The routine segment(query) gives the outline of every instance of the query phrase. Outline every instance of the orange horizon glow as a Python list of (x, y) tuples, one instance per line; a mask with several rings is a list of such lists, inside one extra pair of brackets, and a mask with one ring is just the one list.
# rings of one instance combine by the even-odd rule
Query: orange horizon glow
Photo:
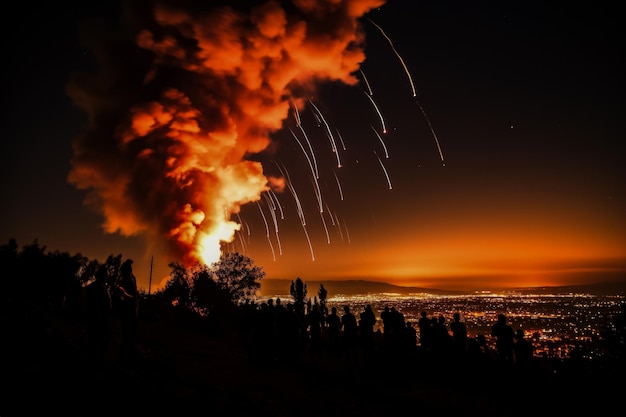
[[(250, 257), (267, 272), (266, 278), (292, 280), (299, 276), (304, 280), (368, 280), (385, 282), (396, 285), (457, 290), (474, 290), (500, 288), (556, 286), (603, 282), (626, 282), (626, 237), (611, 225), (620, 217), (611, 218), (606, 215), (590, 216), (590, 208), (561, 201), (562, 206), (553, 204), (546, 208), (528, 203), (513, 207), (492, 206), (488, 209), (472, 209), (472, 202), (461, 206), (462, 210), (437, 210), (435, 206), (429, 207), (428, 215), (410, 222), (397, 221), (397, 216), (389, 216), (375, 224), (360, 226), (351, 232), (350, 241), (336, 237), (329, 245), (319, 238), (313, 244), (316, 260), (312, 261), (307, 243), (303, 235), (297, 231), (284, 232), (284, 255), (272, 259), (265, 236), (256, 234), (246, 248)], [(403, 213), (397, 207), (388, 211)]]
[(429, 216), (427, 228), (417, 220), (413, 223), (397, 222), (392, 218), (353, 236), (350, 243), (316, 244), (316, 255), (322, 262), (311, 262), (304, 245), (299, 244), (296, 255), (292, 252), (275, 262), (261, 256), (253, 257), (268, 273), (268, 278), (293, 279), (297, 276), (313, 280), (336, 279), (360, 279), (382, 281), (397, 285), (454, 289), (572, 285), (586, 282), (626, 281), (626, 238), (616, 230), (611, 228), (605, 216), (589, 217), (584, 208), (574, 208), (561, 212), (555, 206), (549, 209), (535, 208), (528, 205), (506, 210), (506, 215), (497, 215), (497, 206), (472, 215), (470, 204), (463, 206), (464, 219), (450, 212), (437, 212), (436, 216)]
[(571, 235), (561, 236), (547, 231), (541, 246), (535, 243), (542, 235), (534, 235), (523, 240), (509, 241), (491, 236), (478, 239), (471, 234), (464, 236), (449, 236), (453, 244), (446, 239), (439, 241), (432, 237), (419, 244), (407, 242), (403, 252), (396, 247), (402, 242), (395, 242), (395, 246), (367, 249), (367, 245), (352, 244), (349, 250), (344, 247), (337, 249), (330, 245), (318, 247), (316, 252), (317, 260), (312, 261), (304, 243), (300, 242), (296, 248), (298, 253), (289, 252), (275, 261), (268, 257), (249, 255), (267, 273), (266, 278), (293, 280), (298, 276), (305, 281), (363, 280), (384, 282), (400, 286), (472, 291), (486, 289), (557, 286), (607, 282), (626, 282), (626, 257), (619, 244), (619, 236), (614, 236), (615, 241), (606, 238), (581, 242), (581, 237), (573, 241)]
[[(315, 273), (307, 273), (308, 268), (289, 270), (281, 274), (256, 263), (266, 271), (273, 272), (264, 278), (292, 281), (299, 277), (305, 282), (310, 281), (319, 281), (326, 282), (332, 287), (332, 281), (363, 281), (382, 282), (403, 287), (414, 287), (432, 289), (463, 291), (496, 290), (501, 289), (566, 286), (605, 283), (626, 283), (626, 271), (623, 267), (607, 268), (549, 269), (542, 270), (524, 269), (511, 271), (506, 269), (498, 270), (494, 269), (472, 270), (448, 270), (443, 267), (439, 268), (436, 273), (429, 274), (409, 273), (398, 275), (388, 274), (382, 267), (380, 274), (367, 275), (350, 272), (339, 272), (326, 275)], [(153, 278), (152, 291), (156, 291), (163, 288), (169, 277), (166, 272), (160, 279)], [(144, 273), (139, 282), (141, 288), (148, 290), (148, 279)], [(613, 263), (624, 264), (625, 259), (616, 259)]]

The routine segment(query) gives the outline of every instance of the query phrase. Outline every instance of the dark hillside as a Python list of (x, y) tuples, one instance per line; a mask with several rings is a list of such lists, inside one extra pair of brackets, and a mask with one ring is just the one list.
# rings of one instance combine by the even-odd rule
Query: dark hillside
[(1, 395), (0, 414), (4, 416), (54, 414), (61, 413), (65, 416), (100, 416), (133, 413), (140, 415), (186, 414), (199, 412), (223, 416), (328, 417), (377, 416), (403, 415), (409, 410), (420, 415), (455, 415), (493, 417), (548, 415), (599, 415), (619, 407), (620, 382), (612, 383), (620, 370), (593, 370), (574, 364), (567, 366), (538, 362), (535, 367), (524, 370), (476, 364), (458, 367), (449, 357), (439, 357), (420, 350), (398, 354), (383, 347), (367, 357), (361, 355), (353, 362), (326, 354), (318, 355), (304, 350), (280, 359), (247, 343), (247, 337), (204, 322), (188, 322), (174, 318), (141, 321), (140, 335), (143, 357), (132, 364), (120, 364), (112, 354), (108, 363), (95, 366), (86, 356), (75, 328), (65, 326), (55, 327), (35, 345), (21, 345), (24, 341), (6, 340), (15, 346), (4, 359), (3, 373), (6, 383)]

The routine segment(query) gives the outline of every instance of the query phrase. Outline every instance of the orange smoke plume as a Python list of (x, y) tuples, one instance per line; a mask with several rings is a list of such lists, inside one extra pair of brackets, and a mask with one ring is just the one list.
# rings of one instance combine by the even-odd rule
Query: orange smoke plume
[(93, 52), (98, 70), (74, 73), (66, 89), (74, 103), (88, 114), (90, 125), (74, 143), (74, 155), (68, 181), (80, 189), (87, 191), (87, 203), (103, 215), (105, 232), (126, 235), (144, 235), (148, 241), (160, 241), (171, 256), (187, 265), (198, 262), (209, 264), (219, 259), (222, 242), (232, 242), (240, 224), (230, 219), (247, 203), (258, 201), (265, 190), (284, 188), (284, 180), (266, 177), (262, 164), (249, 159), (253, 155), (269, 150), (272, 133), (282, 128), (292, 102), (305, 103), (321, 82), (338, 81), (351, 85), (358, 83), (354, 75), (365, 58), (363, 50), (364, 35), (359, 20), (367, 12), (384, 4), (385, 0), (293, 0), (289, 2), (239, 2), (246, 7), (206, 5), (193, 10), (182, 6), (192, 2), (158, 2), (150, 7), (140, 2), (126, 4), (123, 23), (116, 31), (90, 21), (85, 27), (85, 43)]

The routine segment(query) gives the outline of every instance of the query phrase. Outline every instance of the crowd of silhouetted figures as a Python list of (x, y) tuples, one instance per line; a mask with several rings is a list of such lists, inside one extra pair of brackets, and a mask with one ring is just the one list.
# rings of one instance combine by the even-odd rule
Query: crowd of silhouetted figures
[[(138, 293), (133, 279), (130, 285), (134, 295), (117, 288), (113, 290), (104, 286), (98, 270), (97, 279), (83, 290), (83, 307), (64, 317), (83, 328), (84, 353), (96, 361), (105, 359), (106, 352), (115, 352), (113, 360), (123, 361), (142, 360), (141, 320), (170, 320), (174, 316), (200, 324), (194, 327), (202, 332), (217, 335), (221, 332), (215, 330), (225, 323), (237, 333), (254, 367), (289, 365), (295, 361), (308, 359), (331, 366), (339, 364), (390, 366), (406, 366), (416, 361), (442, 369), (464, 372), (510, 369), (525, 371), (555, 369), (564, 365), (563, 361), (547, 361), (534, 355), (532, 343), (526, 338), (521, 328), (515, 329), (508, 323), (505, 314), (499, 314), (489, 334), (470, 335), (458, 311), (449, 323), (443, 315), (431, 316), (424, 310), (416, 322), (408, 321), (401, 312), (390, 306), (377, 313), (367, 304), (362, 311), (352, 311), (349, 305), (328, 307), (325, 303), (284, 303), (279, 298), (241, 304), (221, 313), (220, 326), (206, 325), (215, 319), (187, 312), (182, 315), (171, 314), (177, 307), (158, 305), (158, 300)], [(13, 354), (21, 355), (51, 342), (54, 337), (67, 337), (50, 323), (60, 321), (43, 318), (41, 310), (26, 311), (29, 306), (21, 304), (20, 311), (3, 311), (4, 327), (16, 338), (5, 345), (5, 349), (15, 343)], [(626, 307), (621, 314), (614, 318), (611, 330), (604, 339), (601, 348), (606, 351), (607, 364), (599, 365), (613, 369), (616, 362), (623, 370), (626, 335)], [(595, 364), (581, 359), (577, 365), (573, 357), (566, 365), (577, 371), (601, 369)], [(129, 266), (127, 275), (132, 277), (132, 270)]]
[[(244, 341), (252, 363), (268, 365), (286, 363), (295, 358), (311, 358), (320, 363), (383, 363), (394, 360), (407, 360), (406, 365), (416, 360), (463, 369), (500, 366), (518, 369), (535, 368), (550, 362), (534, 355), (532, 346), (521, 329), (512, 329), (502, 313), (488, 334), (469, 335), (462, 319), (461, 310), (448, 322), (444, 316), (430, 316), (424, 311), (416, 322), (407, 321), (402, 313), (389, 306), (377, 312), (367, 305), (362, 311), (352, 311), (348, 305), (331, 306), (320, 291), (314, 301), (305, 297), (304, 284), (299, 278), (292, 282), (292, 301), (284, 302), (277, 298), (261, 302), (251, 301), (238, 304), (228, 297), (229, 291), (209, 286), (207, 291), (194, 287), (195, 303), (182, 303), (191, 299), (188, 288), (181, 286), (172, 296), (165, 291), (149, 295), (138, 290), (130, 259), (124, 260), (121, 255), (111, 256), (103, 263), (67, 253), (46, 253), (45, 248), (36, 242), (21, 249), (13, 238), (7, 245), (0, 245), (0, 270), (2, 274), (0, 293), (0, 323), (6, 336), (0, 352), (6, 358), (24, 359), (55, 362), (56, 358), (50, 353), (68, 346), (97, 360), (112, 353), (122, 362), (141, 356), (141, 320), (169, 321), (173, 319), (202, 324), (197, 327), (219, 335), (221, 325), (235, 329)], [(598, 348), (603, 353), (601, 361), (574, 356), (566, 365), (592, 369), (623, 369), (626, 341), (626, 313), (624, 309), (603, 332)], [(549, 366), (560, 366), (559, 361), (552, 361)]]
[[(475, 388), (473, 401), (478, 402), (487, 385), (495, 391), (498, 385), (508, 389), (512, 380), (525, 380), (516, 376), (532, 376), (534, 394), (538, 383), (549, 381), (541, 387), (551, 394), (553, 375), (564, 376), (557, 383), (569, 382), (567, 395), (591, 396), (585, 391), (592, 386), (604, 396), (613, 380), (624, 381), (626, 350), (626, 307), (616, 316), (598, 341), (602, 360), (574, 357), (564, 361), (538, 357), (521, 329), (514, 329), (501, 313), (487, 334), (468, 335), (461, 310), (450, 319), (425, 312), (413, 322), (391, 306), (375, 312), (369, 304), (359, 311), (347, 305), (329, 305), (321, 287), (317, 297), (307, 299), (304, 284), (298, 279), (292, 283), (292, 301), (270, 300), (235, 303), (226, 288), (194, 287), (193, 296), (185, 284), (152, 294), (138, 291), (131, 260), (125, 260), (119, 255), (101, 263), (65, 253), (45, 253), (44, 248), (34, 243), (19, 251), (15, 241), (0, 246), (0, 326), (3, 338), (0, 344), (1, 370), (6, 383), (0, 393), (0, 415), (42, 414), (35, 406), (44, 404), (69, 416), (68, 403), (78, 398), (93, 400), (97, 409), (109, 404), (112, 413), (146, 397), (170, 398), (172, 404), (205, 403), (208, 396), (223, 407), (218, 415), (229, 415), (233, 401), (240, 401), (239, 385), (227, 392), (218, 377), (233, 374), (242, 378), (242, 387), (251, 387), (245, 379), (271, 374), (279, 391), (283, 385), (302, 383), (316, 395), (330, 396), (345, 383), (359, 388), (356, 399), (341, 399), (334, 405), (349, 408), (362, 403), (352, 415), (376, 415), (367, 408), (368, 389), (381, 390), (385, 407), (388, 399), (403, 395), (393, 383), (401, 378), (407, 387), (416, 382), (426, 395), (448, 387), (454, 391), (447, 399), (467, 398), (462, 390)], [(268, 409), (294, 395), (295, 388), (269, 400)], [(267, 392), (254, 383), (248, 399), (262, 398)], [(76, 403), (76, 415), (108, 415), (101, 408), (91, 414)], [(252, 415), (258, 406), (253, 403), (244, 415)], [(368, 382), (377, 376), (382, 382), (372, 387)], [(481, 411), (489, 410), (489, 405), (476, 404)], [(508, 404), (511, 396), (503, 396), (500, 402)], [(307, 392), (301, 395), (302, 403), (309, 400)], [(26, 392), (35, 400), (23, 401)], [(585, 381), (576, 392), (576, 381)], [(465, 409), (467, 403), (460, 403), (458, 410)], [(496, 412), (498, 417), (512, 414)]]
[[(456, 312), (450, 322), (442, 315), (430, 317), (425, 310), (416, 322), (406, 320), (404, 315), (393, 307), (386, 307), (377, 314), (369, 304), (360, 311), (352, 311), (348, 305), (343, 306), (340, 311), (334, 306), (328, 309), (323, 305), (309, 303), (298, 307), (291, 303), (282, 303), (278, 297), (259, 304), (245, 304), (243, 318), (244, 330), (253, 362), (260, 365), (273, 366), (283, 363), (293, 364), (293, 360), (302, 357), (312, 358), (321, 363), (408, 367), (419, 362), (422, 372), (431, 366), (435, 372), (443, 370), (466, 373), (508, 370), (523, 373), (542, 371), (554, 373), (567, 369), (571, 372), (590, 371), (592, 365), (581, 358), (572, 358), (565, 365), (562, 361), (550, 361), (535, 356), (531, 341), (525, 337), (523, 328), (514, 329), (508, 322), (505, 314), (498, 314), (489, 334), (469, 335), (460, 313)], [(607, 339), (604, 348), (611, 368), (617, 362), (623, 366), (626, 331), (626, 307), (622, 314), (614, 319), (612, 341)]]
[[(3, 303), (3, 326), (7, 336), (3, 341), (2, 352), (6, 369), (14, 368), (4, 375), (11, 380), (11, 405), (16, 406), (15, 400), (20, 392), (46, 391), (61, 399), (68, 386), (86, 398), (97, 398), (96, 385), (108, 390), (117, 385), (115, 395), (124, 395), (130, 402), (178, 379), (172, 363), (158, 358), (142, 336), (143, 325), (159, 330), (161, 324), (208, 336), (218, 343), (237, 343), (233, 348), (245, 353), (244, 366), (252, 375), (278, 369), (316, 381), (319, 392), (326, 392), (323, 386), (330, 379), (350, 378), (350, 384), (366, 384), (358, 379), (377, 378), (383, 381), (400, 381), (404, 384), (414, 384), (447, 386), (452, 381), (465, 384), (460, 389), (473, 391), (476, 396), (486, 390), (508, 389), (515, 383), (519, 391), (528, 389), (527, 379), (546, 390), (598, 375), (600, 379), (587, 379), (584, 386), (608, 388), (605, 384), (624, 373), (624, 342), (626, 334), (626, 309), (614, 319), (612, 337), (605, 348), (613, 355), (611, 361), (600, 366), (586, 362), (548, 362), (533, 355), (533, 348), (520, 329), (514, 329), (500, 313), (488, 334), (469, 335), (460, 311), (448, 322), (444, 316), (429, 316), (425, 310), (416, 322), (408, 321), (401, 312), (390, 306), (376, 313), (369, 304), (360, 311), (353, 311), (348, 305), (336, 306), (307, 302), (300, 305), (278, 299), (234, 305), (218, 314), (203, 316), (177, 306), (161, 304), (157, 298), (144, 295), (137, 299), (121, 288), (109, 289), (101, 285), (104, 275), (98, 270), (97, 279), (83, 290), (82, 308), (44, 312), (41, 308), (30, 310), (28, 304), (18, 303), (19, 310), (8, 311), (9, 304)], [(191, 342), (171, 339), (166, 342), (172, 351), (178, 351), (177, 344)], [(132, 276), (130, 265), (125, 263), (124, 276)], [(198, 389), (198, 401), (202, 401), (206, 391)], [(560, 379), (554, 384), (552, 376), (558, 374)]]

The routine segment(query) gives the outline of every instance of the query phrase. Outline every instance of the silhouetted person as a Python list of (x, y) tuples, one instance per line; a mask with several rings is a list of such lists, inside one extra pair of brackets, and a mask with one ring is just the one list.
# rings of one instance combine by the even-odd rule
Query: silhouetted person
[(85, 288), (86, 294), (86, 328), (88, 348), (90, 354), (95, 361), (101, 363), (106, 359), (106, 355), (110, 344), (111, 332), (111, 324), (112, 302), (110, 293), (106, 283), (109, 276), (107, 268), (103, 265), (98, 268), (95, 274), (95, 280)]
[(468, 337), (467, 344), (467, 349), (465, 357), (466, 359), (466, 370), (471, 374), (475, 374), (479, 379), (481, 375), (485, 376), (489, 373), (494, 362), (494, 358), (487, 344), (487, 340), (484, 334), (479, 334), (475, 337)]
[(297, 311), (295, 304), (291, 303), (286, 303), (286, 319), (285, 326), (286, 336), (285, 334), (286, 343), (285, 350), (288, 355), (294, 357), (300, 354), (304, 344), (303, 325), (304, 320), (300, 312)]
[(347, 360), (355, 360), (357, 355), (357, 336), (358, 326), (356, 316), (350, 311), (350, 307), (346, 305), (344, 308), (344, 313), (341, 318), (341, 325), (343, 333), (344, 352)]
[(284, 304), (283, 306), (281, 299), (277, 297), (275, 303), (275, 311), (277, 316), (286, 312), (286, 308)]
[(385, 340), (387, 340), (391, 331), (392, 326), (392, 322), (391, 311), (389, 306), (385, 306), (383, 310), (380, 315), (381, 320), (383, 324), (383, 335)]
[(467, 347), (467, 329), (465, 323), (460, 320), (460, 315), (457, 311), (453, 315), (453, 320), (450, 324), (450, 329), (452, 333), (452, 337), (454, 345), (454, 349), (456, 353), (462, 354), (466, 351)]
[(133, 261), (129, 259), (120, 266), (121, 279), (118, 285), (120, 301), (119, 306), (121, 311), (119, 311), (121, 322), (120, 358), (122, 362), (127, 362), (136, 360), (139, 356), (138, 341), (138, 311), (139, 295), (135, 277), (133, 273), (132, 266)]
[(267, 303), (268, 313), (272, 319), (275, 330), (276, 338), (278, 343), (283, 344), (285, 343), (288, 332), (287, 327), (288, 326), (287, 309), (281, 302), (280, 298), (277, 298), (275, 305), (272, 309), (270, 302), (271, 298)]
[(404, 345), (405, 323), (405, 316), (398, 310), (394, 307), (391, 307), (389, 315), (388, 325), (389, 329), (387, 333), (388, 333), (388, 339), (391, 343), (392, 348), (396, 349), (399, 348), (401, 349)]
[(430, 320), (431, 321), (430, 326), (429, 332), (430, 342), (429, 341), (431, 350), (436, 350), (439, 348), (438, 345), (438, 332), (439, 334), (438, 327), (439, 329), (438, 322), (438, 317), (433, 315)]
[(405, 334), (406, 346), (409, 353), (416, 349), (417, 341), (417, 330), (413, 325), (412, 321), (407, 321), (406, 324), (405, 330)]
[(359, 332), (362, 344), (364, 349), (366, 353), (371, 353), (374, 348), (374, 327), (376, 323), (376, 319), (374, 311), (372, 309), (370, 304), (367, 304), (364, 309), (360, 314), (359, 319)]
[(452, 347), (453, 342), (447, 326), (445, 317), (443, 315), (439, 315), (435, 321), (433, 317), (431, 330), (432, 338), (432, 342), (433, 350), (438, 353), (442, 354), (446, 354), (450, 352)]
[(533, 359), (533, 347), (531, 342), (524, 337), (524, 332), (522, 328), (518, 328), (516, 332), (515, 339), (514, 347), (513, 347), (515, 358), (515, 363), (520, 367), (528, 367)]
[(309, 333), (310, 339), (310, 344), (311, 350), (315, 353), (321, 353), (321, 345), (322, 327), (323, 317), (320, 308), (318, 304), (313, 304), (308, 314)]
[(326, 320), (328, 332), (328, 349), (331, 354), (338, 354), (339, 341), (341, 326), (341, 319), (337, 313), (337, 308), (333, 306), (331, 309), (331, 313), (326, 317)]
[(476, 336), (476, 340), (477, 346), (488, 360), (491, 361), (495, 359), (495, 355), (491, 348), (489, 346), (487, 342), (487, 339), (485, 335), (481, 333)]
[(403, 313), (402, 313), (394, 307), (392, 307), (390, 311), (391, 315), (392, 330), (399, 331), (401, 334), (404, 330), (405, 326), (405, 317)]
[(467, 356), (466, 354), (467, 359), (470, 364), (480, 364), (484, 359), (484, 352), (480, 347), (476, 338), (472, 337), (468, 337), (467, 344)]
[(418, 319), (419, 336), (420, 342), (420, 346), (424, 348), (431, 348), (431, 320), (427, 316), (427, 311), (421, 311), (419, 321)]
[(251, 337), (252, 346), (250, 358), (253, 363), (263, 366), (267, 366), (273, 363), (282, 352), (278, 352), (281, 346), (277, 341), (277, 336), (275, 324), (267, 302), (262, 302), (259, 306), (254, 318), (254, 322)]
[(506, 363), (512, 363), (514, 360), (514, 341), (515, 333), (512, 327), (507, 323), (505, 314), (498, 314), (497, 321), (492, 327), (491, 334), (496, 340), (496, 352), (498, 361)]

